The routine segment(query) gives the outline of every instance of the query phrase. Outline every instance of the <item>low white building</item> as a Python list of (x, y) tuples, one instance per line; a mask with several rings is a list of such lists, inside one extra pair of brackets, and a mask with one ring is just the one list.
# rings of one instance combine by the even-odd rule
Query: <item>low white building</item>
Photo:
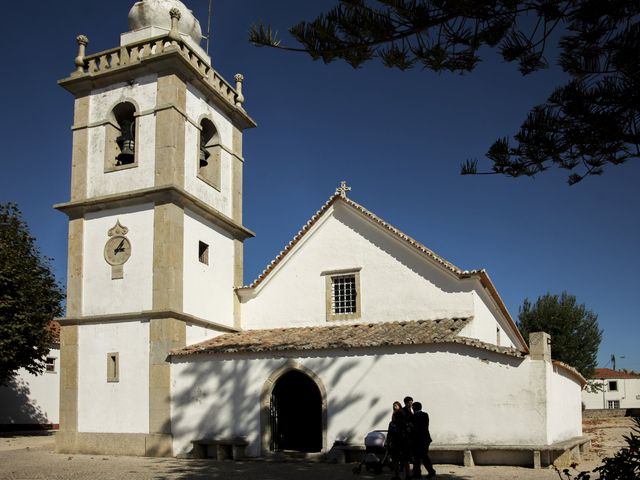
[(588, 383), (598, 387), (595, 389), (585, 389), (582, 394), (582, 400), (586, 409), (619, 409), (640, 408), (640, 375), (618, 371), (606, 368), (597, 368)]
[(57, 429), (59, 425), (60, 364), (59, 326), (54, 321), (52, 326), (53, 342), (46, 358), (45, 371), (40, 375), (35, 375), (23, 369), (19, 369), (15, 376), (5, 385), (0, 387), (0, 431), (21, 431), (51, 429)]
[(129, 16), (131, 31), (122, 34), (119, 48), (86, 56), (87, 37), (78, 36), (77, 69), (59, 83), (75, 96), (71, 200), (55, 207), (69, 216), (69, 263), (66, 318), (61, 319), (62, 373), (60, 432), (56, 437), (58, 451), (169, 456), (189, 454), (195, 440), (246, 439), (248, 456), (287, 451), (326, 453), (338, 442), (360, 445), (367, 432), (388, 427), (392, 402), (410, 394), (430, 413), (434, 443), (482, 463), (546, 464), (581, 439), (580, 391), (585, 381), (573, 368), (551, 360), (549, 335), (534, 333), (529, 349), (485, 270), (461, 270), (349, 198), (344, 182), (254, 283), (243, 287), (243, 241), (254, 234), (242, 224), (242, 131), (257, 126), (244, 109), (241, 74), (233, 87), (212, 69), (210, 58), (197, 46), (200, 36), (198, 22), (179, 0), (145, 0), (134, 5)]

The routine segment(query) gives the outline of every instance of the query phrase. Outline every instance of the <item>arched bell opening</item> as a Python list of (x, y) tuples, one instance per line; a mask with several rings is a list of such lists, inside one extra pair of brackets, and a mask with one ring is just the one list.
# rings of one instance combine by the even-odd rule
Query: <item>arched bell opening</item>
[(124, 102), (115, 106), (112, 112), (115, 123), (117, 124), (119, 133), (115, 140), (117, 147), (117, 153), (115, 159), (115, 166), (131, 165), (135, 163), (136, 141), (135, 115), (136, 109), (132, 103)]
[(220, 141), (218, 132), (212, 121), (207, 118), (203, 118), (200, 123), (200, 130), (198, 146), (198, 177), (210, 185), (219, 190), (220, 188), (220, 176), (221, 160)]

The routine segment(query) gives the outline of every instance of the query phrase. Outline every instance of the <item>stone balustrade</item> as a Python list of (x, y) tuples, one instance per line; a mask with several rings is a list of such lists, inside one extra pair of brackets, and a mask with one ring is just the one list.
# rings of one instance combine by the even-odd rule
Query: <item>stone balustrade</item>
[(242, 94), (238, 92), (225, 80), (199, 55), (183, 42), (177, 41), (169, 35), (153, 38), (103, 51), (92, 55), (84, 55), (84, 49), (88, 42), (87, 38), (82, 35), (78, 37), (79, 53), (76, 59), (77, 69), (72, 73), (72, 77), (98, 74), (141, 62), (146, 59), (178, 51), (200, 74), (203, 80), (231, 104), (241, 108), (244, 98)]

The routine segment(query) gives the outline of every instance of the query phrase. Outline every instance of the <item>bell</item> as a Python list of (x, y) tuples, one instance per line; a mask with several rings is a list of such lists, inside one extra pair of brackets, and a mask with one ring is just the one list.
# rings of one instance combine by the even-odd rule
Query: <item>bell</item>
[(134, 123), (128, 120), (124, 120), (121, 125), (121, 135), (116, 138), (116, 142), (120, 150), (120, 154), (117, 155), (116, 159), (117, 161), (116, 165), (125, 165), (134, 163), (135, 148)]
[(208, 164), (208, 158), (211, 154), (209, 153), (204, 145), (200, 145), (199, 156), (199, 164), (200, 168), (206, 167)]
[(134, 163), (135, 147), (135, 141), (132, 139), (126, 139), (118, 142), (121, 150), (121, 153), (116, 157), (117, 161), (117, 165), (122, 165)]

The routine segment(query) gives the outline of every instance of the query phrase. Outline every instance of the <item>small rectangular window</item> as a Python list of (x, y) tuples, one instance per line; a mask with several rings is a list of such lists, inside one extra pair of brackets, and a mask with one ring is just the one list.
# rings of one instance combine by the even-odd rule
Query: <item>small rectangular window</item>
[(322, 274), (326, 276), (326, 302), (327, 320), (347, 320), (360, 318), (360, 277), (359, 270), (354, 270), (326, 272)]
[(55, 373), (55, 358), (53, 357), (47, 357), (46, 359), (45, 368), (46, 372), (51, 373)]
[(107, 382), (119, 382), (119, 352), (112, 352), (107, 354)]
[(609, 391), (617, 391), (618, 389), (617, 381), (609, 381)]
[(208, 265), (209, 263), (209, 245), (199, 240), (198, 255), (199, 261), (204, 264)]
[(608, 403), (608, 408), (611, 409), (615, 409), (620, 408), (620, 404), (619, 400), (609, 400)]

